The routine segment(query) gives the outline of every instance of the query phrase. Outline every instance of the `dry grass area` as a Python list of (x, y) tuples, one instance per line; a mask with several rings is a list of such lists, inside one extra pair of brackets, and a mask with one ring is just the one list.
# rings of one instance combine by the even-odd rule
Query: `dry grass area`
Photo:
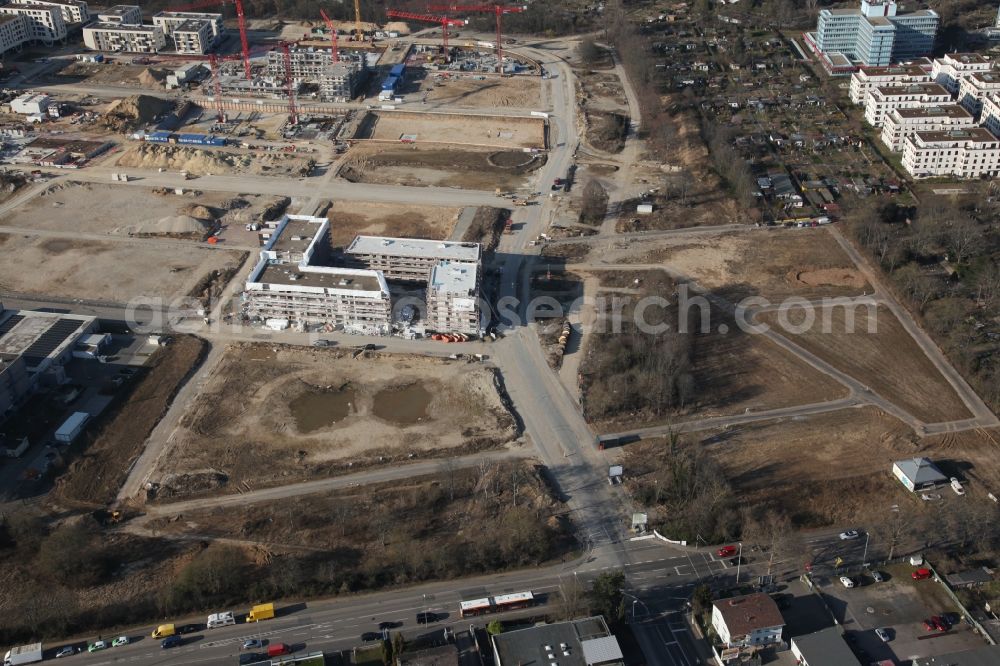
[(430, 75), (421, 83), (418, 94), (424, 102), (430, 105), (451, 108), (536, 108), (541, 94), (541, 79), (535, 76), (517, 76), (502, 78), (491, 75), (484, 80), (476, 80), (468, 76)]
[(412, 143), (439, 143), (499, 148), (545, 148), (545, 122), (542, 118), (522, 117), (511, 117), (434, 113), (392, 112), (369, 112), (359, 124), (354, 140), (398, 141), (405, 135), (413, 136)]
[(79, 502), (85, 504), (104, 504), (114, 500), (133, 460), (139, 456), (148, 436), (167, 409), (184, 380), (202, 359), (207, 344), (201, 339), (189, 336), (177, 336), (169, 346), (160, 348), (151, 357), (134, 389), (115, 412), (102, 418), (102, 427), (90, 431), (86, 436), (91, 440), (85, 444), (83, 453), (58, 480), (54, 496), (61, 502)]
[(405, 204), (374, 203), (336, 200), (327, 214), (331, 219), (330, 241), (334, 247), (346, 245), (357, 235), (370, 235), (441, 240), (447, 239), (458, 220), (462, 208)]
[(164, 248), (148, 242), (110, 242), (4, 235), (0, 234), (0, 248), (5, 256), (0, 265), (0, 290), (24, 294), (65, 298), (94, 299), (123, 303), (141, 297), (170, 299), (188, 294), (211, 271), (225, 271), (237, 266), (242, 259), (240, 252), (194, 247), (183, 253), (172, 247)]
[(172, 190), (75, 182), (69, 181), (51, 186), (29, 201), (19, 206), (0, 219), (0, 225), (66, 232), (100, 233), (119, 236), (144, 234), (183, 237), (186, 230), (203, 235), (217, 223), (236, 222), (235, 217), (254, 222), (268, 199), (260, 195), (241, 195), (237, 197), (227, 193), (204, 192), (176, 195)]
[(167, 467), (156, 470), (163, 497), (210, 491), (237, 492), (239, 488), (271, 486), (341, 473), (381, 458), (432, 457), (502, 447), (517, 435), (514, 417), (506, 410), (494, 386), (492, 372), (482, 366), (421, 357), (378, 356), (354, 359), (349, 352), (243, 344), (228, 348), (213, 375), (182, 420)]
[[(895, 317), (885, 308), (877, 308), (874, 313), (876, 333), (869, 333), (869, 308), (853, 307), (854, 325), (851, 333), (845, 307), (821, 309), (813, 326), (807, 331), (797, 334), (784, 331), (784, 335), (830, 364), (857, 379), (886, 399), (903, 408), (919, 419), (929, 423), (968, 418), (972, 416), (954, 391)], [(788, 322), (794, 326), (802, 323), (802, 310), (788, 312)], [(779, 321), (777, 312), (760, 314), (759, 320), (772, 325)], [(823, 319), (828, 319), (829, 326), (823, 326)]]
[(90, 85), (108, 85), (128, 87), (163, 87), (162, 83), (169, 70), (162, 70), (139, 64), (105, 63), (98, 64), (90, 63), (74, 62), (63, 68), (57, 73), (56, 78), (71, 78), (85, 81)]
[(115, 163), (120, 167), (153, 170), (161, 168), (173, 171), (186, 171), (197, 176), (213, 174), (245, 174), (284, 177), (298, 177), (307, 175), (313, 166), (312, 158), (289, 153), (271, 152), (264, 154), (255, 154), (217, 149), (205, 149), (174, 145), (141, 143), (128, 147)]
[(413, 186), (433, 186), (492, 191), (496, 188), (507, 190), (522, 188), (530, 184), (533, 172), (545, 165), (545, 154), (532, 155), (517, 151), (466, 150), (431, 148), (409, 145), (389, 146), (368, 144), (353, 147), (346, 162), (339, 172), (340, 176), (352, 182)]
[(627, 106), (624, 90), (621, 82), (615, 71), (606, 71), (582, 69), (573, 69), (579, 85), (578, 100), (587, 110), (613, 112), (627, 111)]

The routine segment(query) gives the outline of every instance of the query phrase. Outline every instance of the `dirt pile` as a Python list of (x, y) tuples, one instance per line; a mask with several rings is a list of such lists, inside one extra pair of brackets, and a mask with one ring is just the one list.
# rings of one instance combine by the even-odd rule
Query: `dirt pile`
[(144, 68), (137, 78), (143, 88), (146, 89), (163, 87), (169, 70), (153, 68)]
[(175, 146), (143, 143), (126, 152), (118, 161), (118, 166), (147, 169), (155, 169), (162, 168), (174, 171), (186, 171), (197, 176), (212, 173), (228, 172), (249, 167), (252, 159), (248, 156)]
[(127, 131), (153, 121), (157, 117), (169, 111), (172, 106), (171, 102), (150, 95), (135, 95), (124, 99), (118, 100), (109, 106), (102, 121), (107, 128), (117, 131)]
[(202, 205), (192, 203), (182, 207), (178, 211), (178, 215), (189, 216), (199, 220), (213, 221), (216, 217), (210, 209)]
[(143, 235), (192, 235), (201, 236), (208, 232), (210, 225), (208, 221), (188, 215), (175, 215), (163, 217), (158, 220), (141, 225), (136, 232)]

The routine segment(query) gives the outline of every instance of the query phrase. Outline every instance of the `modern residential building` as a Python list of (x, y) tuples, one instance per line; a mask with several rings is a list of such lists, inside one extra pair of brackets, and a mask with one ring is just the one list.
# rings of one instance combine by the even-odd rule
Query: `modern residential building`
[(0, 14), (0, 55), (4, 54), (10, 51), (18, 49), (27, 42), (31, 41), (29, 36), (30, 32), (29, 20), (26, 16), (17, 14)]
[(986, 72), (975, 72), (959, 80), (958, 103), (978, 117), (982, 110), (984, 100), (987, 94), (1000, 92), (1000, 73)]
[(976, 126), (975, 119), (969, 111), (956, 104), (947, 104), (910, 108), (895, 109), (888, 115), (883, 124), (881, 137), (882, 143), (894, 153), (902, 150), (904, 139), (915, 132), (971, 128)]
[[(331, 50), (314, 47), (292, 47), (290, 51), (290, 64), (293, 78), (300, 82), (313, 81), (319, 84), (319, 98), (323, 101), (345, 102), (358, 94), (366, 73), (366, 60), (363, 52), (351, 52), (343, 51), (339, 52), (340, 62), (332, 63)], [(285, 75), (285, 66), (282, 52), (278, 50), (268, 52), (267, 73), (276, 79), (283, 79)]]
[(860, 663), (844, 639), (842, 628), (838, 626), (825, 629), (809, 634), (792, 638), (790, 642), (790, 649), (799, 666), (860, 666)]
[(177, 12), (162, 11), (152, 17), (153, 25), (161, 28), (165, 36), (174, 43), (174, 50), (179, 53), (192, 54), (203, 54), (209, 52), (224, 35), (223, 15), (215, 13)]
[(923, 67), (916, 64), (879, 67), (862, 66), (852, 74), (850, 86), (850, 98), (853, 103), (863, 106), (866, 102), (868, 93), (877, 87), (905, 86), (915, 84), (932, 82), (931, 74)]
[(939, 177), (974, 178), (985, 176), (994, 177), (1000, 174), (1000, 141), (987, 129), (980, 127), (961, 130), (917, 132), (905, 138), (903, 146), (902, 165), (914, 178)]
[(996, 136), (1000, 136), (1000, 94), (991, 93), (984, 96), (980, 118), (980, 124)]
[(87, 22), (92, 18), (87, 3), (83, 0), (18, 0), (20, 4), (43, 6), (57, 8), (61, 13), (66, 24), (82, 24)]
[(96, 19), (98, 23), (102, 23), (124, 25), (140, 25), (142, 22), (142, 16), (141, 7), (134, 5), (119, 5), (99, 10), (96, 14)]
[(960, 80), (974, 73), (987, 73), (993, 69), (993, 63), (988, 58), (976, 53), (953, 53), (934, 59), (931, 74), (933, 80), (947, 89), (953, 96), (959, 94)]
[(479, 300), (480, 274), (478, 263), (443, 261), (432, 268), (428, 285), (426, 299), (426, 327), (432, 331), (478, 334), (482, 328)]
[(161, 28), (154, 26), (108, 23), (97, 23), (83, 27), (84, 45), (89, 49), (106, 52), (146, 53), (150, 54), (158, 52), (166, 47), (166, 40)]
[(739, 647), (762, 646), (780, 643), (785, 622), (775, 602), (769, 595), (762, 593), (755, 593), (747, 595), (719, 600), (713, 603), (712, 618), (712, 626), (723, 645), (727, 647)]
[(855, 65), (884, 66), (918, 57), (929, 55), (933, 49), (940, 17), (932, 10), (921, 10), (899, 14), (895, 0), (862, 0), (860, 9), (820, 9), (816, 32), (805, 34), (805, 42), (821, 59), (828, 71), (843, 69), (842, 64), (845, 60)]
[(28, 35), (28, 41), (37, 42), (47, 45), (51, 45), (57, 41), (65, 40), (67, 33), (66, 25), (61, 11), (55, 7), (41, 6), (18, 3), (11, 3), (0, 7), (0, 13), (7, 15), (23, 15), (27, 21)]
[(895, 109), (946, 104), (953, 102), (951, 95), (941, 86), (935, 83), (924, 83), (906, 86), (891, 86), (874, 88), (868, 95), (865, 107), (865, 120), (874, 127), (881, 127), (886, 117)]
[(318, 78), (319, 88), (319, 97), (322, 101), (335, 102), (344, 102), (349, 101), (358, 94), (364, 79), (364, 72), (359, 64), (355, 62), (340, 62), (329, 66)]
[(432, 269), (443, 261), (478, 264), (480, 260), (480, 244), (470, 243), (416, 239), (391, 238), (370, 236), (357, 236), (344, 251), (344, 260), (350, 265), (384, 272), (386, 280), (424, 284), (428, 282)]
[(525, 666), (529, 664), (550, 664), (555, 663), (559, 666), (623, 666), (624, 658), (620, 645), (601, 616), (533, 626), (501, 633), (490, 637), (496, 666)]

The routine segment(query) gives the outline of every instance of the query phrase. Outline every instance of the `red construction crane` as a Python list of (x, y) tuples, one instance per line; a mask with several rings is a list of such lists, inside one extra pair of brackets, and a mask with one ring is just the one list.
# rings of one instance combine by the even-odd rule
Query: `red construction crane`
[(288, 99), (289, 122), (293, 125), (297, 125), (298, 121), (295, 99), (295, 89), (294, 80), (292, 74), (291, 49), (292, 43), (282, 41), (280, 45), (283, 52), (286, 92)]
[(223, 62), (242, 60), (239, 56), (234, 55), (226, 56), (220, 56), (213, 53), (208, 56), (212, 77), (214, 101), (216, 106), (217, 115), (217, 119), (220, 123), (225, 121), (225, 114), (223, 108), (223, 100), (221, 82), (221, 66)]
[(525, 12), (525, 7), (519, 6), (505, 6), (497, 4), (491, 5), (434, 5), (428, 6), (428, 11), (441, 11), (458, 13), (479, 12), (494, 13), (496, 18), (496, 48), (498, 63), (498, 73), (503, 74), (502, 37), (502, 16), (505, 14)]
[(248, 81), (252, 78), (250, 62), (250, 52), (245, 20), (244, 10), (242, 0), (200, 0), (199, 2), (179, 7), (168, 8), (167, 11), (176, 12), (191, 12), (208, 7), (215, 6), (224, 5), (231, 1), (235, 4), (240, 36), (245, 75)]
[(320, 13), (327, 26), (331, 36), (331, 42), (332, 52), (331, 50), (332, 62), (335, 64), (339, 62), (338, 36), (337, 31), (331, 19), (327, 15), (321, 7)]
[(449, 26), (462, 26), (466, 24), (465, 20), (414, 13), (403, 11), (391, 10), (387, 10), (387, 16), (391, 18), (400, 18), (418, 21), (437, 23), (442, 26), (443, 46), (446, 62), (450, 60), (450, 55), (448, 39), (448, 30)]

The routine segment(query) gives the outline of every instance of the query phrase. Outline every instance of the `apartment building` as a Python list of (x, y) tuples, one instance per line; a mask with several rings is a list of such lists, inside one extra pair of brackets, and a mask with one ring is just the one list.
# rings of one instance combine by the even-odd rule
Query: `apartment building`
[(862, 66), (852, 74), (849, 92), (851, 101), (855, 104), (863, 106), (866, 102), (868, 93), (876, 87), (883, 87), (904, 86), (922, 83), (928, 83), (932, 81), (931, 75), (923, 66), (916, 64), (906, 64), (896, 66), (874, 67)]
[(87, 22), (91, 19), (91, 15), (88, 6), (86, 2), (82, 0), (18, 0), (22, 4), (50, 7), (58, 9), (62, 15), (65, 23), (70, 24), (82, 24)]
[(951, 95), (941, 86), (935, 83), (924, 83), (906, 86), (876, 87), (868, 95), (865, 107), (865, 120), (874, 127), (881, 127), (886, 117), (895, 109), (946, 104), (953, 102)]
[(26, 16), (15, 14), (5, 14), (0, 16), (0, 55), (18, 49), (24, 44), (29, 41), (30, 28), (29, 21)]
[(470, 334), (478, 334), (481, 329), (481, 316), (479, 304), (480, 273), (478, 263), (443, 261), (432, 267), (426, 295), (426, 325), (429, 330), (441, 332), (454, 332)]
[(0, 13), (7, 15), (19, 15), (24, 17), (27, 22), (28, 41), (37, 42), (47, 45), (51, 45), (57, 41), (65, 40), (67, 33), (67, 28), (61, 11), (54, 7), (32, 5), (21, 3), (11, 3), (0, 7)]
[(1000, 136), (1000, 95), (993, 93), (989, 93), (984, 97), (982, 110), (980, 116), (980, 124), (996, 136)]
[(903, 145), (902, 165), (913, 178), (939, 177), (976, 178), (984, 176), (993, 177), (1000, 175), (1000, 142), (994, 134), (982, 127), (958, 130), (917, 132), (905, 138)]
[(96, 22), (101, 23), (121, 25), (140, 25), (142, 22), (142, 15), (140, 6), (128, 5), (118, 5), (110, 8), (102, 9), (96, 13)]
[(901, 151), (906, 137), (917, 132), (938, 131), (972, 128), (976, 126), (975, 118), (962, 106), (955, 104), (939, 105), (894, 109), (886, 118), (882, 128), (881, 141), (893, 152)]
[(953, 53), (934, 59), (931, 74), (933, 80), (947, 89), (954, 96), (959, 94), (960, 80), (974, 73), (988, 73), (993, 67), (993, 63), (987, 58), (977, 53)]
[(171, 12), (163, 11), (153, 16), (153, 25), (162, 29), (165, 36), (173, 42), (175, 51), (179, 53), (190, 54), (204, 54), (211, 50), (221, 39), (224, 33), (224, 28), (221, 14), (186, 12)]
[(430, 277), (431, 270), (442, 261), (479, 264), (480, 258), (480, 244), (472, 243), (365, 236), (357, 236), (344, 251), (344, 261), (353, 266), (382, 271), (387, 280), (414, 283), (426, 284)]
[(166, 48), (166, 40), (161, 28), (154, 26), (100, 23), (85, 26), (83, 30), (84, 44), (87, 48), (98, 51), (107, 52), (142, 53), (151, 54), (156, 53)]
[(169, 37), (175, 29), (192, 20), (209, 22), (213, 39), (221, 38), (224, 34), (224, 25), (221, 13), (161, 11), (152, 17), (152, 23), (162, 29), (165, 35)]
[(937, 13), (932, 10), (921, 10), (899, 14), (895, 0), (862, 0), (860, 9), (820, 9), (816, 31), (805, 35), (805, 41), (812, 50), (821, 56), (825, 67), (830, 68), (831, 64), (844, 59), (865, 66), (887, 66), (893, 63), (927, 55), (932, 52), (940, 19)]
[(1000, 73), (986, 72), (975, 72), (959, 80), (958, 102), (965, 108), (978, 117), (982, 110), (984, 100), (987, 94), (1000, 92)]

